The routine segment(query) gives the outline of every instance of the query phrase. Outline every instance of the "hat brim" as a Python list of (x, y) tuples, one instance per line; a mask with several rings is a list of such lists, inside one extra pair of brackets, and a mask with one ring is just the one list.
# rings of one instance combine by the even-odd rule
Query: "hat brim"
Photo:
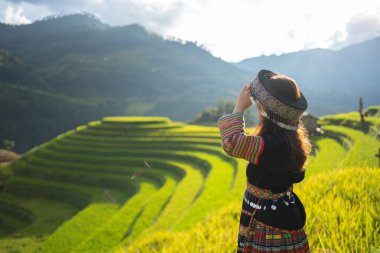
[(288, 98), (281, 94), (271, 86), (267, 77), (266, 74), (270, 73), (275, 74), (275, 73), (269, 70), (264, 69), (259, 71), (258, 76), (259, 79), (264, 88), (274, 97), (282, 102), (287, 105), (296, 109), (305, 111), (308, 107), (308, 103), (305, 97), (301, 91), (300, 92), (300, 98), (299, 98), (295, 100)]

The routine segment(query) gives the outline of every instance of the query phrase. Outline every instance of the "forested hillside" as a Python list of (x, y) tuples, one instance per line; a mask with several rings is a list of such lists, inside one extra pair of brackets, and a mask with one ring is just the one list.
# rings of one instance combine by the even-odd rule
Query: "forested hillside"
[(356, 110), (359, 96), (363, 97), (365, 106), (377, 103), (380, 99), (378, 66), (380, 48), (379, 39), (346, 48), (336, 52), (325, 50), (311, 50), (276, 56), (260, 57), (244, 61), (238, 64), (229, 63), (215, 57), (196, 43), (165, 40), (160, 35), (152, 33), (137, 24), (116, 27), (110, 26), (89, 15), (77, 15), (51, 17), (26, 25), (12, 25), (0, 24), (0, 140), (14, 140), (16, 144), (14, 151), (23, 152), (76, 126), (105, 116), (154, 115), (166, 116), (176, 120), (186, 121), (193, 118), (207, 107), (214, 106), (220, 98), (235, 100), (243, 84), (253, 79), (258, 69), (267, 68), (277, 71), (282, 71), (294, 77), (309, 101), (309, 112), (316, 115), (328, 114)]
[(249, 80), (249, 74), (215, 57), (192, 42), (183, 43), (165, 40), (161, 36), (148, 32), (138, 24), (120, 27), (111, 27), (88, 15), (72, 15), (58, 18), (51, 18), (28, 25), (13, 26), (0, 24), (0, 73), (0, 112), (2, 123), (0, 127), (0, 139), (11, 139), (17, 141), (15, 150), (22, 152), (75, 126), (108, 115), (165, 115), (177, 120), (189, 120), (207, 106), (212, 105), (222, 96), (232, 97), (244, 80)]

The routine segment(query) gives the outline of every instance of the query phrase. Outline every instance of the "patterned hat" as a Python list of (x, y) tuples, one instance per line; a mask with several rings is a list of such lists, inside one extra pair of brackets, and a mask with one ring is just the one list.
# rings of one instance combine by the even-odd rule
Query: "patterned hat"
[(260, 113), (265, 117), (274, 123), (283, 128), (290, 130), (297, 130), (299, 123), (299, 119), (303, 112), (307, 109), (308, 105), (307, 101), (303, 94), (300, 92), (301, 97), (295, 100), (284, 96), (274, 89), (270, 84), (266, 75), (268, 73), (276, 74), (274, 72), (267, 70), (260, 70), (256, 78), (249, 84), (250, 92), (251, 96), (250, 97), (252, 103), (254, 102), (258, 105)]

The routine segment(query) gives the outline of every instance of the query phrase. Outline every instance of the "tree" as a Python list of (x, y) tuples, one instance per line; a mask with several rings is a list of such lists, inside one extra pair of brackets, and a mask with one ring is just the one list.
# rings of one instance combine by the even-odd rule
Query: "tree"
[(362, 126), (363, 124), (364, 126), (364, 122), (366, 121), (364, 121), (363, 106), (363, 100), (361, 96), (359, 99), (359, 112)]
[(10, 150), (15, 147), (15, 141), (11, 140), (3, 140), (2, 142), (4, 147), (5, 147), (6, 150)]
[(362, 113), (363, 111), (363, 100), (361, 96), (359, 99), (359, 113)]
[[(216, 106), (206, 108), (187, 123), (201, 124), (208, 125), (216, 125), (218, 119), (222, 116), (227, 114), (232, 113), (235, 106), (235, 100), (227, 100), (222, 98), (217, 101)], [(252, 106), (243, 114), (245, 115), (244, 119), (247, 127), (251, 127), (258, 122), (257, 112), (255, 112)]]
[(223, 116), (225, 114), (231, 113), (233, 111), (235, 104), (236, 103), (232, 100), (227, 100), (222, 98), (218, 100), (217, 105), (217, 114), (221, 116)]

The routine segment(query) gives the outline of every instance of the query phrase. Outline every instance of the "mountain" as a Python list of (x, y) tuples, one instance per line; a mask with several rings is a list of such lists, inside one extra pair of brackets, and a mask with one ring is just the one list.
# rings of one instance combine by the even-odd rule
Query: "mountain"
[(235, 100), (243, 84), (252, 80), (259, 69), (265, 68), (286, 73), (296, 79), (309, 102), (309, 112), (318, 116), (355, 110), (358, 106), (359, 96), (363, 96), (364, 106), (376, 104), (380, 101), (379, 85), (380, 77), (378, 71), (380, 46), (379, 39), (348, 47), (339, 51), (316, 49), (275, 56), (266, 56), (243, 60), (236, 64), (226, 62), (214, 56), (194, 42), (171, 41), (147, 30), (137, 23), (125, 26), (110, 26), (87, 14), (75, 14), (59, 17), (51, 17), (26, 25), (14, 25), (0, 24), (0, 141), (7, 139), (16, 141), (15, 151), (23, 152), (64, 132), (84, 123), (104, 117), (117, 115), (166, 116), (175, 121), (186, 121), (191, 119), (207, 107), (215, 105), (220, 98), (225, 98)]
[(338, 51), (333, 51), (325, 49), (315, 49), (279, 55), (264, 56), (246, 59), (236, 63), (237, 67), (249, 71), (252, 75), (264, 67), (271, 70), (287, 74), (295, 79), (308, 99), (311, 112), (317, 115), (332, 114), (350, 110), (357, 110), (359, 103), (359, 97), (362, 96), (365, 105), (371, 105), (378, 104), (380, 100), (380, 74), (379, 70), (380, 62), (380, 37), (375, 39), (358, 44), (353, 45)]
[[(16, 141), (15, 151), (22, 152), (80, 124), (111, 115), (163, 115), (175, 120), (189, 120), (207, 106), (214, 104), (221, 97), (234, 97), (244, 81), (251, 78), (249, 73), (215, 57), (194, 43), (164, 40), (160, 35), (149, 32), (137, 24), (112, 28), (89, 15), (70, 15), (42, 20), (28, 25), (0, 25), (0, 48), (3, 56), (0, 60), (0, 70), (9, 76), (0, 76), (0, 91), (2, 95), (0, 102), (0, 113), (2, 120), (0, 128), (0, 140), (9, 139)], [(14, 60), (18, 65), (11, 64)]]

